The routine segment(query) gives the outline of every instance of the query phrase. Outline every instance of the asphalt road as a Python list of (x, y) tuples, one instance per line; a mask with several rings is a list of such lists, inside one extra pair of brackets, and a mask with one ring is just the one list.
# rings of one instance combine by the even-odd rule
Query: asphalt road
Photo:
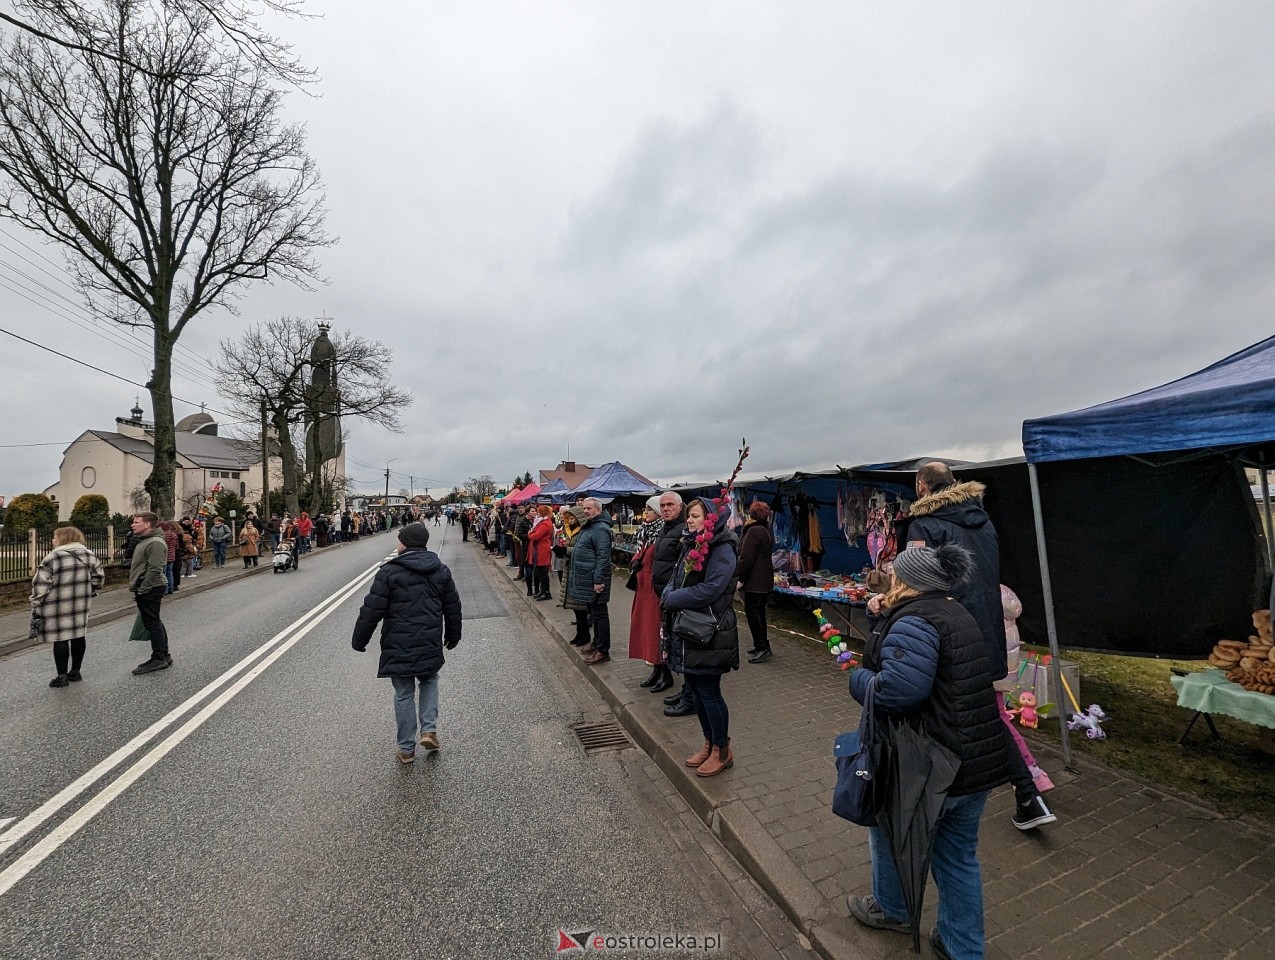
[(92, 632), (82, 683), (51, 690), (48, 648), (37, 648), (0, 662), (0, 956), (7, 958), (383, 957), (502, 958), (554, 956), (566, 933), (718, 936), (717, 953), (639, 943), (627, 956), (795, 957), (804, 952), (786, 921), (689, 813), (653, 764), (636, 749), (585, 755), (570, 727), (599, 717), (600, 704), (567, 670), (547, 634), (512, 610), (472, 544), (460, 544), (460, 527), (436, 527), (434, 546), (453, 570), (465, 604), (464, 638), (441, 675), (440, 753), (404, 767), (394, 757), (390, 682), (376, 679), (376, 646), (361, 656), (349, 648), (350, 629), (371, 573), (396, 542), (387, 534), (309, 557), (297, 573), (256, 576), (164, 605), (176, 665), (155, 675), (131, 676), (148, 651), (127, 642), (128, 619)]

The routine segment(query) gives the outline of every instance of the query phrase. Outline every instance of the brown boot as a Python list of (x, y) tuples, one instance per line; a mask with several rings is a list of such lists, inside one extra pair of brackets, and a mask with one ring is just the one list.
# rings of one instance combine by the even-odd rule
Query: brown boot
[(712, 752), (712, 743), (706, 740), (703, 747), (694, 754), (686, 759), (685, 763), (688, 767), (697, 768), (707, 761)]
[(728, 741), (727, 747), (715, 747), (706, 761), (697, 768), (696, 772), (698, 776), (705, 777), (714, 776), (733, 765), (733, 755)]

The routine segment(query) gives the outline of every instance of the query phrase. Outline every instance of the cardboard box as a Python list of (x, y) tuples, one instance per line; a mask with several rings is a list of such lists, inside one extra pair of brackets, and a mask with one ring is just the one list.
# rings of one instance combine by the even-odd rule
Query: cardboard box
[(1054, 707), (1050, 712), (1048, 720), (1052, 721), (1061, 718), (1069, 718), (1075, 711), (1064, 689), (1061, 702), (1056, 701), (1053, 677), (1057, 664), (1061, 662), (1063, 674), (1083, 711), (1088, 705), (1082, 698), (1080, 686), (1078, 664), (1073, 661), (1054, 661), (1047, 665), (1028, 662), (1012, 691), (1016, 696), (1019, 691), (1031, 691), (1035, 694), (1038, 705), (1053, 703)]

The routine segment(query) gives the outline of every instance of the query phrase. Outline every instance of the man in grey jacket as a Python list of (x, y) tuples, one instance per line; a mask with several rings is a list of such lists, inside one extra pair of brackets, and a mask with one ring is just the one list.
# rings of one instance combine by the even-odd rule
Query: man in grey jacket
[(151, 657), (132, 671), (136, 676), (167, 669), (172, 663), (166, 630), (159, 616), (161, 602), (167, 590), (166, 566), (167, 548), (157, 515), (150, 512), (135, 514), (132, 523), (132, 531), (139, 539), (132, 556), (129, 575), (129, 588), (134, 594), (137, 607), (148, 634), (152, 648)]

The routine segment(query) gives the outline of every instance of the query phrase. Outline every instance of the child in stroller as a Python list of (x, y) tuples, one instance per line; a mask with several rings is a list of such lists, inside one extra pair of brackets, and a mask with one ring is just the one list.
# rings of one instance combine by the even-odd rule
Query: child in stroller
[(273, 551), (272, 558), (273, 572), (277, 574), (292, 569), (299, 569), (299, 559), (295, 538), (282, 539)]

